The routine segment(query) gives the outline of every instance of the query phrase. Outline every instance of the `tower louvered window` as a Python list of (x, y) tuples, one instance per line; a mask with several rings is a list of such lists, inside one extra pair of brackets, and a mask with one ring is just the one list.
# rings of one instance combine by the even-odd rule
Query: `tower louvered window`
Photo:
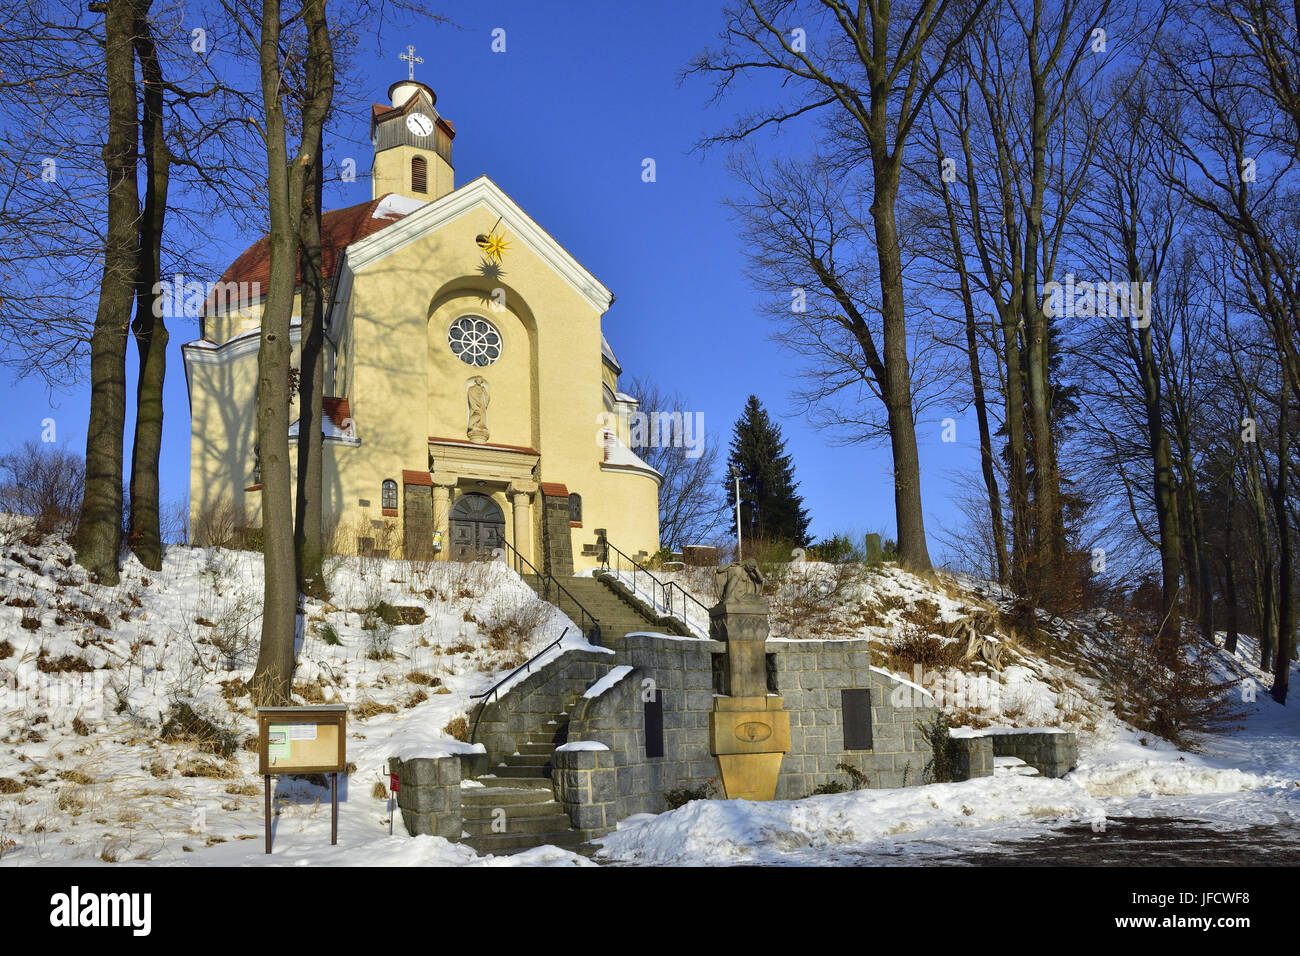
[(412, 191), (418, 193), (427, 193), (427, 161), (421, 157), (416, 157), (412, 159), (411, 168)]

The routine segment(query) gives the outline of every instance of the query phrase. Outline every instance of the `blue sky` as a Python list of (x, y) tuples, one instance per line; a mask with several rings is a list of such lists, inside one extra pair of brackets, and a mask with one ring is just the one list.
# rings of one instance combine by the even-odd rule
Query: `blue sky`
[[(725, 446), (748, 394), (755, 393), (781, 423), (817, 538), (841, 531), (893, 530), (894, 520), (888, 446), (839, 447), (790, 412), (795, 379), (792, 358), (768, 338), (772, 327), (757, 313), (758, 297), (742, 274), (746, 254), (722, 200), (739, 189), (725, 171), (722, 152), (695, 153), (691, 147), (765, 92), (752, 85), (719, 105), (708, 104), (711, 88), (698, 77), (677, 83), (677, 72), (715, 38), (723, 23), (719, 7), (704, 2), (630, 5), (625, 3), (455, 3), (442, 8), (456, 26), (427, 24), (378, 36), (379, 54), (358, 55), (368, 75), (346, 100), (384, 103), (387, 86), (407, 73), (398, 56), (410, 42), (424, 59), (415, 75), (437, 91), (439, 111), (457, 127), (453, 156), (458, 185), (486, 173), (616, 294), (603, 328), (628, 375), (650, 373), (664, 388), (682, 392)], [(936, 528), (953, 520), (951, 471), (978, 469), (974, 424), (956, 413), (959, 442), (943, 444), (937, 419), (918, 426), (926, 517), (932, 555), (939, 556)], [(59, 441), (83, 450), (89, 394), (83, 382), (51, 396), (34, 379), (8, 383), (12, 443), (39, 439), (42, 418), (55, 417)], [(198, 336), (195, 320), (172, 322), (161, 473), (164, 499), (183, 499), (188, 493), (188, 406), (179, 345)], [(338, 113), (326, 160), (356, 159), (358, 172), (369, 169), (368, 106)], [(237, 213), (212, 238), (233, 257), (257, 237)], [(364, 179), (334, 186), (327, 208), (369, 200), (370, 184)], [(506, 30), (506, 53), (491, 52), (493, 28)], [(655, 159), (657, 182), (642, 182), (642, 160)], [(265, 163), (261, 154), (248, 156), (250, 165)]]

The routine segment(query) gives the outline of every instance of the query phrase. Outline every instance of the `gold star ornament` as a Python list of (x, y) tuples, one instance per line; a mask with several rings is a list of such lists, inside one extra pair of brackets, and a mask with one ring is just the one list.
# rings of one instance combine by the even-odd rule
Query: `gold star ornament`
[(488, 234), (481, 234), (476, 237), (476, 243), (483, 253), (490, 261), (500, 264), (505, 254), (510, 249), (510, 244), (506, 239), (504, 233), (498, 235), (495, 231)]

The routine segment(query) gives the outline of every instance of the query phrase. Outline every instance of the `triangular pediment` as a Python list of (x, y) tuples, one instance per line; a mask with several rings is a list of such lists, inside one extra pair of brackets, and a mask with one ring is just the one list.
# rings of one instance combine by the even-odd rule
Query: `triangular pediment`
[(613, 294), (487, 176), (480, 177), (438, 199), (428, 203), (377, 233), (347, 247), (342, 269), (351, 274), (360, 273), (400, 249), (479, 209), (486, 209), (494, 218), (499, 217), (510, 233), (533, 252), (602, 315), (613, 301)]

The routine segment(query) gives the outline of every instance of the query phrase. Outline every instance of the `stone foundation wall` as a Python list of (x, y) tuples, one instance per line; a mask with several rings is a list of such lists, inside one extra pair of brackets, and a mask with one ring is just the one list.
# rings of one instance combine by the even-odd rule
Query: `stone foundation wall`
[(397, 805), (407, 832), (411, 835), (437, 835), (454, 842), (460, 841), (463, 828), (461, 804), (461, 761), (457, 755), (443, 757), (413, 758), (404, 761), (396, 757), (389, 758), (389, 771), (398, 775), (400, 789), (397, 795)]

